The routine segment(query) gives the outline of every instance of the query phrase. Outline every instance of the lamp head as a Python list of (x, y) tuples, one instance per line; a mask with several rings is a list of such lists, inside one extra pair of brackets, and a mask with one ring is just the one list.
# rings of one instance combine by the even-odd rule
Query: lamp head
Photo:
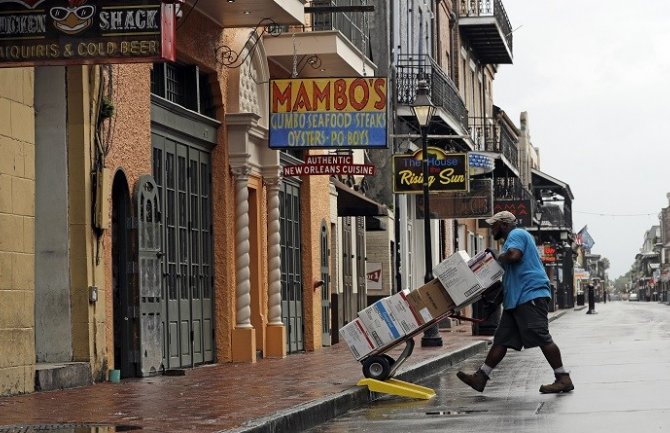
[(422, 79), (419, 81), (414, 102), (411, 107), (414, 114), (420, 127), (424, 128), (429, 124), (433, 116), (435, 109), (435, 107), (430, 99), (428, 84), (426, 80)]

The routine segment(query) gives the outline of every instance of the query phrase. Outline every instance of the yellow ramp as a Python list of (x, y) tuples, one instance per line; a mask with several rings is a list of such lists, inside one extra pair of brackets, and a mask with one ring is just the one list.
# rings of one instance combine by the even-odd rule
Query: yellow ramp
[(397, 379), (391, 378), (384, 381), (368, 378), (363, 378), (356, 384), (359, 386), (367, 386), (369, 390), (375, 392), (427, 400), (432, 398), (436, 395), (433, 389), (410, 383)]

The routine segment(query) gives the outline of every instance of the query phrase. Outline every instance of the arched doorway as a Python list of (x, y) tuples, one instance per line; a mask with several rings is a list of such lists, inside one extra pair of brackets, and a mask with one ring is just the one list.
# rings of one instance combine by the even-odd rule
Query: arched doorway
[(114, 330), (114, 362), (115, 368), (121, 370), (121, 377), (133, 377), (137, 375), (134, 353), (137, 349), (137, 318), (134, 312), (137, 301), (129, 266), (132, 261), (132, 253), (130, 239), (131, 219), (131, 205), (129, 189), (126, 177), (123, 172), (119, 170), (115, 175), (112, 188), (112, 288), (113, 292)]

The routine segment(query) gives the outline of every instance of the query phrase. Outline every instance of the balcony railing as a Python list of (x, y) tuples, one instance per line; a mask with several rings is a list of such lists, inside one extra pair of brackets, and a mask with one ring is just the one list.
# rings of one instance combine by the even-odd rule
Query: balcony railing
[(572, 213), (570, 204), (567, 202), (561, 202), (557, 203), (546, 203), (541, 206), (542, 217), (541, 224), (542, 229), (554, 229), (565, 228), (572, 229)]
[(467, 129), (468, 112), (463, 101), (460, 96), (456, 87), (451, 80), (436, 62), (427, 55), (400, 55), (396, 67), (396, 96), (398, 105), (412, 105), (415, 99), (418, 81), (423, 78), (428, 82), (431, 100), (434, 105), (444, 110), (457, 120), (463, 129)]
[[(501, 0), (461, 0), (460, 15), (466, 36), (471, 42), (474, 48), (484, 60), (494, 63), (512, 63), (513, 41), (512, 28), (508, 17)], [(495, 24), (490, 21), (491, 16), (495, 19)], [(482, 20), (469, 20), (472, 19), (482, 18)]]
[(493, 118), (471, 117), (469, 120), (469, 131), (475, 145), (475, 149), (481, 151), (493, 152), (503, 154), (514, 168), (518, 168), (518, 150), (517, 141), (504, 123), (500, 122)]
[(494, 195), (497, 200), (513, 200), (518, 201), (525, 200), (532, 206), (535, 201), (531, 192), (528, 191), (523, 185), (521, 181), (518, 177), (496, 177), (494, 185)]
[[(356, 12), (352, 13), (342, 12), (319, 12), (312, 15), (312, 31), (338, 30), (358, 48), (367, 58), (371, 58), (368, 24), (366, 20), (365, 13)], [(315, 7), (318, 6), (363, 6), (367, 3), (362, 0), (313, 0), (311, 5)]]

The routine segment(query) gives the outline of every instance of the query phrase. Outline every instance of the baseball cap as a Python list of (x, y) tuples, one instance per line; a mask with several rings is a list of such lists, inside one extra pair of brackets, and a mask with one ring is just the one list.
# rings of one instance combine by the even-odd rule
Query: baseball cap
[(493, 215), (492, 217), (485, 220), (487, 223), (492, 225), (496, 222), (506, 223), (511, 224), (516, 222), (516, 218), (514, 214), (508, 211), (502, 211)]

